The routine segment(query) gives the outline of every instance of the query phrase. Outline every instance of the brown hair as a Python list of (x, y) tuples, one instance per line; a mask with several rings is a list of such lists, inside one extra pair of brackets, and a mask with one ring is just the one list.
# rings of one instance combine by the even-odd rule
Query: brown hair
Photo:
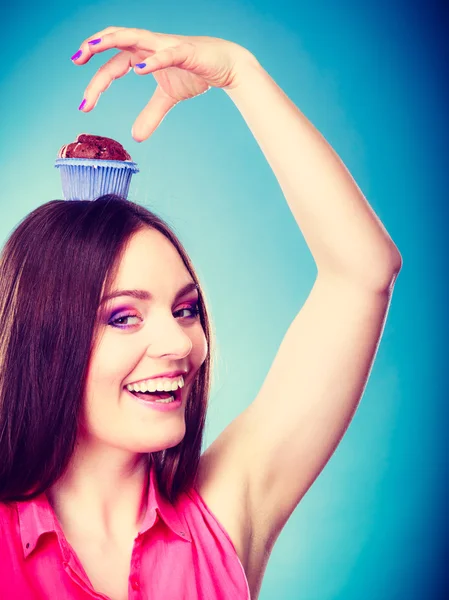
[[(35, 209), (17, 226), (3, 248), (0, 260), (0, 499), (4, 503), (32, 499), (52, 486), (64, 472), (73, 453), (77, 436), (89, 362), (96, 330), (98, 308), (103, 290), (109, 288), (127, 243), (133, 234), (146, 227), (158, 230), (175, 246), (194, 281), (199, 284), (194, 268), (180, 241), (164, 221), (146, 208), (114, 195), (105, 195), (94, 201), (51, 201)], [(184, 438), (177, 446), (152, 454), (159, 490), (172, 502), (193, 484), (198, 469), (210, 386), (212, 333), (204, 296), (199, 285), (199, 302), (200, 320), (208, 343), (209, 351), (194, 380), (185, 410), (186, 430)]]

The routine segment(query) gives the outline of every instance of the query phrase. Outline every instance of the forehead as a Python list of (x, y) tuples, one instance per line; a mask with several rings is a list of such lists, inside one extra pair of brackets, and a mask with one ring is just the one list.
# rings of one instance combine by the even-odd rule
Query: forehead
[(114, 283), (114, 287), (125, 288), (132, 288), (140, 285), (151, 289), (163, 285), (176, 287), (193, 280), (178, 252), (169, 239), (157, 230), (147, 228), (134, 234), (131, 238), (122, 256)]

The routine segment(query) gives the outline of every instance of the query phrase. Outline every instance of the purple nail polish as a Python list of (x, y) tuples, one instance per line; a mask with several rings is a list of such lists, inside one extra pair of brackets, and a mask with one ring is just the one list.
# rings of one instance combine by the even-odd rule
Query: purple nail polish
[(84, 107), (86, 103), (86, 99), (83, 99), (83, 100), (80, 105), (78, 109), (78, 110), (82, 110)]
[(143, 68), (146, 67), (146, 63), (142, 62), (144, 63), (139, 63), (135, 65), (135, 66), (139, 68)]
[(97, 38), (97, 39), (92, 40), (88, 42), (88, 44), (93, 45), (95, 45), (101, 42), (101, 38)]
[(76, 60), (81, 56), (82, 52), (82, 50), (78, 50), (71, 58), (72, 62), (74, 60)]

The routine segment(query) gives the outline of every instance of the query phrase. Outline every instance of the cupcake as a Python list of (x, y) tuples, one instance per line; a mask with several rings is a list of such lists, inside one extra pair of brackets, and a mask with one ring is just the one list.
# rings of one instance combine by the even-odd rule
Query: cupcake
[(63, 193), (65, 200), (93, 200), (105, 194), (116, 194), (127, 199), (132, 175), (139, 171), (136, 164), (132, 160), (130, 156), (120, 143), (110, 138), (86, 134), (79, 134), (74, 142), (64, 145), (60, 150), (54, 166), (60, 169)]

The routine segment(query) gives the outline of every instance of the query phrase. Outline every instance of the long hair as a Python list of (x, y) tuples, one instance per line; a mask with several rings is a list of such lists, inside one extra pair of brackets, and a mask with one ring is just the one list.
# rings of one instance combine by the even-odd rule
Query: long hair
[[(19, 223), (7, 241), (0, 256), (0, 501), (5, 503), (32, 499), (51, 487), (64, 472), (74, 451), (86, 385), (87, 372), (96, 332), (98, 306), (104, 289), (109, 289), (128, 241), (133, 234), (145, 227), (156, 229), (169, 239), (177, 250), (194, 281), (200, 284), (194, 268), (180, 241), (164, 221), (146, 208), (114, 195), (106, 195), (94, 201), (69, 201), (55, 200), (38, 207)], [(175, 502), (178, 496), (193, 484), (198, 469), (210, 386), (212, 333), (204, 296), (199, 285), (199, 303), (200, 319), (209, 348), (206, 359), (196, 374), (185, 409), (186, 430), (184, 438), (177, 446), (149, 454), (154, 464), (159, 489), (169, 501)]]

